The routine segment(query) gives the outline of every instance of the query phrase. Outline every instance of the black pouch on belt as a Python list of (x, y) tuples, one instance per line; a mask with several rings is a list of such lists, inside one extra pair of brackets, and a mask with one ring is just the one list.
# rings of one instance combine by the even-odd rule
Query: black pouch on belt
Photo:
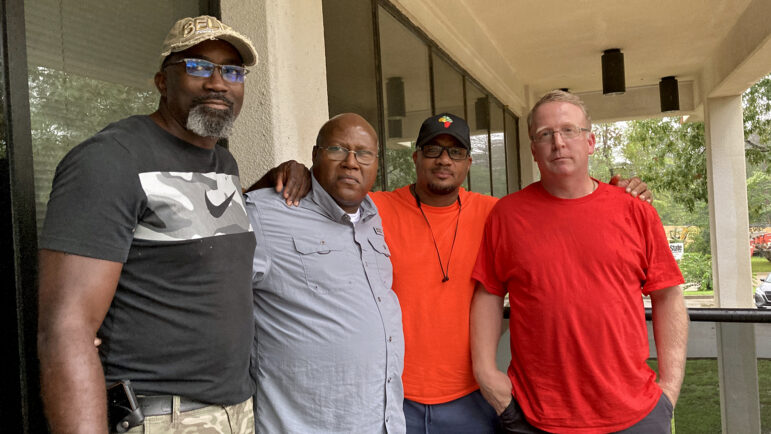
[(110, 432), (124, 433), (131, 428), (142, 424), (144, 420), (144, 416), (129, 380), (122, 380), (108, 386), (107, 391), (108, 417)]

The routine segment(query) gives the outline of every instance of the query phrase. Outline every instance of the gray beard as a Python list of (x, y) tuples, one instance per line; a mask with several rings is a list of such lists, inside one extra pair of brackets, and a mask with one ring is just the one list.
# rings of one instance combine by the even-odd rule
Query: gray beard
[(203, 105), (196, 105), (190, 111), (188, 115), (186, 126), (188, 130), (200, 136), (204, 137), (225, 138), (229, 136), (232, 131), (233, 124), (235, 119), (232, 107), (225, 110), (212, 109)]

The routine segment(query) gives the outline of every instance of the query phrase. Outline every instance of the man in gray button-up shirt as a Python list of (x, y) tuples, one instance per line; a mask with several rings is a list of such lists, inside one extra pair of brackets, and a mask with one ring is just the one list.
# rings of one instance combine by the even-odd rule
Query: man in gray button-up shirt
[(312, 190), (295, 208), (287, 206), (283, 197), (272, 189), (257, 190), (247, 195), (246, 207), (257, 239), (253, 270), (255, 344), (252, 353), (252, 372), (258, 386), (254, 401), (257, 433), (310, 433), (315, 432), (404, 433), (402, 374), (404, 350), (400, 306), (392, 288), (392, 269), (379, 215), (367, 194), (375, 181), (377, 170), (377, 139), (373, 128), (357, 114), (342, 114), (328, 121), (321, 129), (313, 151)]

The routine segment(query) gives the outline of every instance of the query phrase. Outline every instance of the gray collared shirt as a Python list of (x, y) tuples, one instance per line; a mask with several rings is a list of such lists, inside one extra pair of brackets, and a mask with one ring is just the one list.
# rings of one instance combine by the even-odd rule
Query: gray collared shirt
[(313, 178), (311, 193), (296, 207), (287, 207), (282, 197), (269, 188), (247, 193), (246, 207), (258, 242), (253, 263), (255, 342), (252, 352), (252, 374), (258, 383), (254, 402), (257, 433), (400, 433), (405, 432), (402, 381), (404, 343), (399, 302), (392, 288), (392, 269), (379, 215), (368, 195), (360, 206), (362, 218), (355, 224)]

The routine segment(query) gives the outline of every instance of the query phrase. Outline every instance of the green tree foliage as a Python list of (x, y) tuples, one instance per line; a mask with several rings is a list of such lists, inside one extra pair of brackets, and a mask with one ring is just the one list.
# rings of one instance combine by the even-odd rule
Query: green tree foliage
[(621, 157), (621, 149), (625, 140), (626, 123), (604, 123), (594, 125), (592, 129), (596, 138), (595, 152), (590, 160), (589, 170), (593, 177), (600, 180), (607, 181), (614, 175), (619, 174), (625, 178), (631, 176), (631, 173), (628, 162)]
[(414, 150), (412, 147), (393, 147), (395, 148), (386, 147), (385, 151), (386, 161), (388, 162), (387, 169), (387, 180), (388, 184), (387, 189), (392, 190), (408, 185), (414, 182), (415, 178), (415, 169), (412, 157)]
[(742, 95), (744, 123), (744, 132), (746, 144), (746, 157), (749, 164), (757, 166), (767, 173), (771, 173), (771, 166), (768, 162), (771, 151), (771, 74), (760, 80)]
[(706, 202), (708, 197), (706, 177), (706, 151), (704, 139), (704, 123), (681, 123), (677, 118), (664, 118), (630, 122), (626, 140), (622, 149), (623, 154), (635, 168), (636, 173), (657, 191), (668, 191), (673, 201), (684, 206), (688, 211), (693, 212), (700, 201)]
[(756, 171), (747, 179), (749, 220), (751, 224), (760, 225), (767, 225), (771, 224), (771, 176), (767, 173), (763, 171)]
[(679, 262), (679, 267), (686, 282), (699, 284), (699, 291), (710, 291), (713, 289), (712, 282), (712, 276), (711, 255), (700, 253), (684, 253), (682, 258)]

